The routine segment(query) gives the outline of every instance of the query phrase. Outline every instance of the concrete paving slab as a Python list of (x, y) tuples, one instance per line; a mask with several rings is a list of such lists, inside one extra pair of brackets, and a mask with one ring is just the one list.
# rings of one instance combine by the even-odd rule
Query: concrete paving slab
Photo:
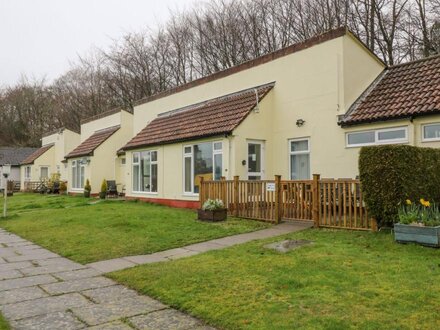
[(62, 272), (76, 270), (85, 268), (85, 266), (80, 265), (76, 265), (66, 264), (60, 263), (62, 264), (55, 264), (44, 266), (32, 267), (28, 268), (24, 268), (20, 270), (22, 273), (29, 276), (34, 275), (48, 274)]
[(200, 321), (188, 315), (173, 309), (167, 309), (159, 311), (153, 312), (146, 315), (141, 315), (129, 318), (129, 322), (133, 324), (137, 329), (144, 330), (156, 329), (167, 330), (184, 330), (193, 329), (196, 327), (204, 325)]
[(16, 270), (7, 270), (5, 271), (1, 270), (1, 266), (0, 268), (0, 280), (9, 279), (11, 279), (16, 278), (23, 277), (23, 274)]
[(52, 330), (56, 329), (69, 330), (83, 329), (87, 326), (76, 318), (72, 313), (68, 312), (56, 312), (28, 318), (12, 322), (13, 329), (20, 330)]
[(210, 241), (206, 242), (204, 242), (185, 246), (185, 249), (194, 251), (203, 252), (209, 251), (211, 250), (222, 249), (226, 247), (223, 245), (217, 244)]
[(28, 300), (31, 300), (48, 296), (49, 295), (40, 288), (36, 286), (31, 286), (31, 287), (9, 290), (0, 292), (0, 305), (4, 305), (9, 304), (20, 302)]
[(89, 326), (88, 330), (133, 330), (133, 328), (128, 325), (127, 324), (120, 321), (114, 321), (116, 322), (112, 322), (99, 325), (90, 327)]
[(116, 284), (115, 282), (107, 278), (100, 276), (101, 277), (86, 278), (73, 280), (49, 284), (45, 285), (41, 285), (41, 288), (50, 294), (55, 295), (74, 292), (78, 292), (94, 288), (110, 286)]
[(137, 264), (121, 258), (116, 258), (118, 259), (114, 259), (96, 262), (88, 264), (86, 266), (97, 270), (106, 273), (128, 268), (136, 266)]
[(39, 275), (37, 276), (25, 277), (16, 279), (12, 279), (0, 281), (0, 291), (16, 289), (17, 288), (22, 288), (32, 286), (57, 282), (57, 279), (50, 275)]
[(2, 264), (1, 269), (3, 271), (12, 270), (16, 270), (31, 267), (33, 266), (31, 262), (27, 261), (22, 262), (8, 263)]
[(168, 261), (168, 259), (166, 257), (158, 256), (154, 254), (150, 254), (152, 255), (146, 255), (132, 256), (122, 258), (136, 264), (145, 264), (159, 262)]
[(114, 321), (124, 318), (155, 311), (162, 308), (162, 304), (155, 304), (141, 303), (134, 301), (130, 303), (123, 301), (122, 303), (114, 304), (98, 304), (80, 308), (72, 308), (72, 312), (79, 318), (84, 321), (89, 325), (97, 325)]
[(2, 314), (8, 319), (13, 320), (17, 320), (59, 311), (65, 311), (76, 307), (91, 306), (91, 302), (81, 295), (77, 293), (72, 293), (63, 295), (46, 297), (27, 301), (6, 305), (2, 307)]
[(57, 273), (51, 274), (54, 276), (64, 281), (74, 280), (78, 279), (95, 277), (100, 275), (103, 273), (94, 269), (88, 268), (84, 268), (86, 269), (82, 269), (71, 271)]
[(186, 251), (181, 253), (175, 254), (174, 254), (168, 257), (168, 259), (173, 260), (189, 257), (195, 255), (202, 253), (198, 251), (186, 250), (184, 250)]

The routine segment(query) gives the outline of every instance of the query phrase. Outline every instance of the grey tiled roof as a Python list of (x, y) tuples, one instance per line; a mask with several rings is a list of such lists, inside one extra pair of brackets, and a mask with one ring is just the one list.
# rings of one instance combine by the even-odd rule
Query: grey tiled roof
[(9, 164), (19, 166), (21, 162), (38, 149), (39, 148), (19, 147), (0, 147), (0, 166), (4, 165), (5, 164)]

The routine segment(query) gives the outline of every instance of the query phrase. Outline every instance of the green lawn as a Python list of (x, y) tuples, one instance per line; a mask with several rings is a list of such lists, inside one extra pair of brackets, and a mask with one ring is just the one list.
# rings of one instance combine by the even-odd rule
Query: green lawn
[(262, 247), (269, 242), (276, 241), (281, 237), (262, 241), (256, 241), (222, 250), (215, 251), (176, 261), (146, 265), (113, 273), (109, 275), (120, 282), (159, 299), (163, 302), (202, 318), (212, 325), (227, 329), (440, 329), (440, 250), (412, 245), (401, 245), (394, 243), (391, 233), (378, 233), (320, 230), (312, 229), (282, 237), (310, 239), (315, 243), (283, 254)]
[(10, 328), (7, 322), (0, 313), (0, 330), (9, 330)]
[(251, 220), (231, 219), (222, 223), (204, 223), (196, 220), (196, 214), (193, 210), (177, 209), (146, 203), (107, 201), (90, 205), (88, 200), (82, 197), (56, 196), (32, 194), (17, 194), (9, 199), (9, 218), (0, 220), (0, 227), (6, 229), (62, 255), (81, 263), (85, 263), (125, 256), (150, 253), (235, 234), (266, 228), (267, 224)]

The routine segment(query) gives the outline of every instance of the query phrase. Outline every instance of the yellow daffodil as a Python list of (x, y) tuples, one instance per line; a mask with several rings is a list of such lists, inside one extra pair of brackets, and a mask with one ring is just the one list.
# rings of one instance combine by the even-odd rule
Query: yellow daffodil
[(411, 205), (412, 204), (411, 200), (407, 199), (406, 202), (407, 205)]
[(422, 197), (420, 200), (420, 204), (424, 205), (425, 201)]
[(430, 207), (430, 202), (429, 201), (425, 201), (424, 206), (426, 207)]

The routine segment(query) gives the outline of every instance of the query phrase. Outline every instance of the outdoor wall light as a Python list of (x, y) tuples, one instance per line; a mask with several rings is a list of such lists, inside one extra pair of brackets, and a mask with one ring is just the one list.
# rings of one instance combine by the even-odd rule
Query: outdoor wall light
[(242, 160), (242, 165), (245, 166), (246, 164), (246, 160)]
[(6, 164), (2, 166), (2, 172), (4, 177), (7, 178), (8, 178), (11, 173), (11, 165), (7, 164)]
[(305, 123), (305, 120), (301, 119), (298, 119), (296, 122), (296, 126), (298, 127), (302, 127)]

